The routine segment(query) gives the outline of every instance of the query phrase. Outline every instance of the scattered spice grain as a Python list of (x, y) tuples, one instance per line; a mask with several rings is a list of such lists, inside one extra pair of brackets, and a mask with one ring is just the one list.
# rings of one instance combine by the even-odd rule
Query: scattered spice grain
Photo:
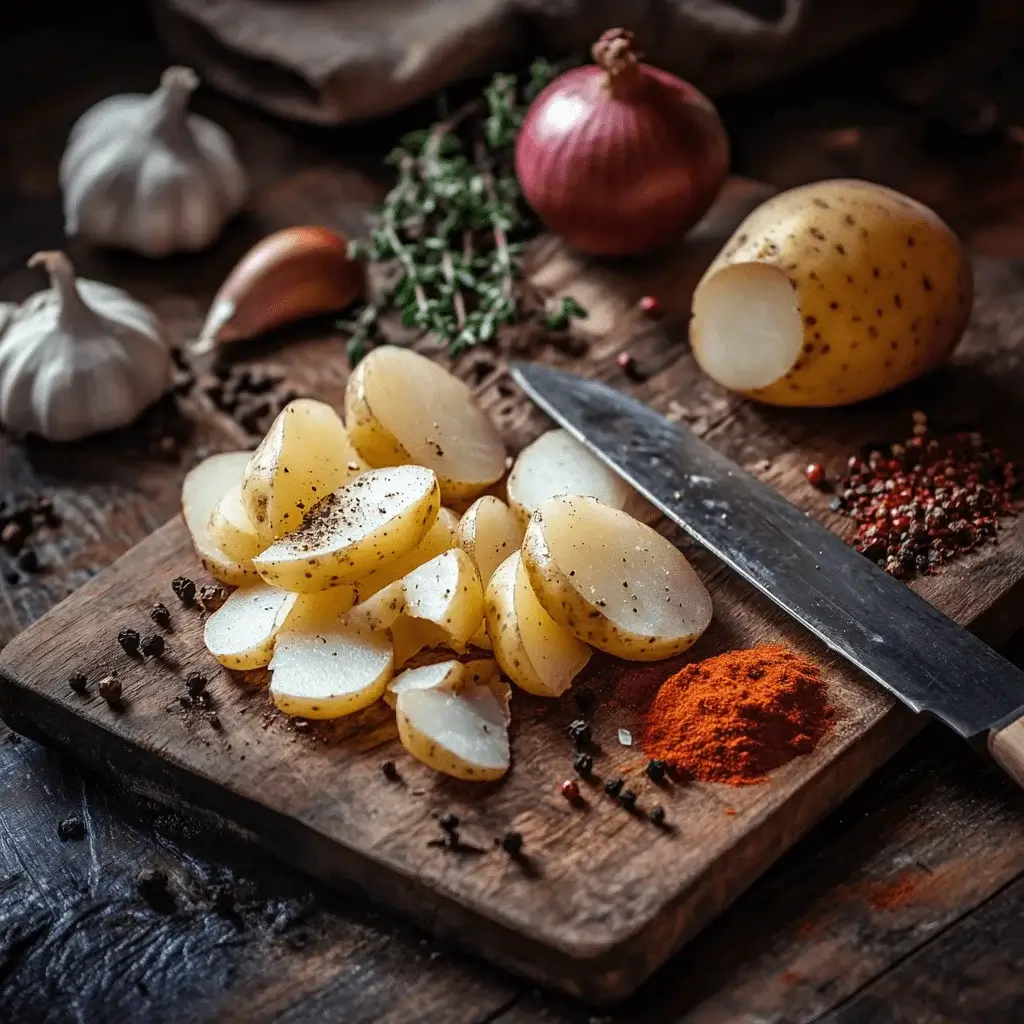
[(606, 794), (613, 797), (618, 797), (622, 790), (624, 785), (624, 778), (617, 776), (606, 781), (604, 788)]
[(823, 467), (818, 463), (811, 463), (806, 467), (805, 472), (806, 479), (814, 487), (819, 488), (824, 484), (826, 477)]
[(69, 686), (72, 691), (80, 695), (84, 695), (88, 693), (88, 682), (86, 674), (81, 672), (77, 672), (70, 675), (68, 681)]
[(648, 813), (648, 817), (651, 822), (658, 826), (664, 825), (666, 818), (666, 813), (664, 809), (661, 805), (655, 805)]
[(575, 755), (573, 759), (573, 769), (582, 777), (588, 777), (592, 774), (594, 765), (593, 758), (590, 754), (580, 752)]
[(158, 602), (152, 606), (150, 613), (150, 618), (154, 623), (162, 628), (166, 628), (170, 626), (171, 620), (169, 609), (162, 602)]
[(450, 812), (446, 812), (440, 816), (438, 822), (441, 828), (446, 832), (451, 833), (457, 830), (460, 823), (459, 818), (454, 814)]
[(177, 598), (185, 605), (190, 605), (194, 602), (196, 595), (196, 585), (191, 579), (182, 576), (174, 579), (171, 584), (172, 590)]
[(397, 781), (399, 777), (399, 773), (394, 761), (388, 760), (382, 763), (380, 767), (382, 774), (390, 781)]
[(162, 656), (165, 653), (166, 645), (164, 638), (158, 634), (152, 634), (145, 637), (142, 641), (140, 647), (141, 653), (147, 657), (157, 658)]
[(32, 574), (37, 572), (41, 569), (39, 558), (37, 552), (32, 549), (25, 549), (19, 554), (17, 562), (18, 566), (23, 572)]
[(117, 637), (117, 641), (124, 651), (130, 655), (134, 655), (138, 653), (140, 644), (140, 634), (134, 629), (126, 627), (119, 632)]
[(516, 857), (520, 855), (524, 846), (524, 841), (522, 835), (517, 831), (508, 831), (501, 839), (497, 841), (503, 850), (512, 857)]
[(568, 726), (567, 731), (569, 738), (577, 748), (583, 747), (591, 741), (591, 729), (588, 723), (582, 719), (576, 719)]
[(209, 583), (201, 586), (198, 590), (198, 601), (203, 610), (209, 613), (216, 612), (224, 603), (228, 596), (225, 588), (218, 583)]
[(188, 695), (193, 698), (199, 697), (205, 690), (208, 684), (208, 679), (200, 672), (194, 671), (189, 673), (185, 680), (185, 684)]
[(86, 832), (84, 824), (79, 816), (71, 814), (59, 821), (57, 827), (57, 836), (62, 841), (78, 841), (84, 839)]
[(622, 806), (631, 811), (635, 810), (638, 797), (636, 792), (633, 789), (625, 788), (618, 794), (618, 798)]
[(565, 779), (561, 784), (559, 788), (560, 795), (569, 802), (574, 804), (579, 802), (580, 798), (580, 792), (578, 784), (575, 780), (569, 779)]
[(102, 678), (97, 686), (99, 694), (108, 704), (115, 705), (118, 703), (122, 695), (122, 685), (115, 673)]
[(665, 780), (668, 766), (665, 761), (655, 758), (650, 760), (646, 766), (645, 771), (648, 777), (652, 782), (659, 783)]

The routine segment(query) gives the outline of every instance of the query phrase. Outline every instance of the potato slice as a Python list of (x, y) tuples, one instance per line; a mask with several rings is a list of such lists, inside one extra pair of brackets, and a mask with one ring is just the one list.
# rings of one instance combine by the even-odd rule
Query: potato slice
[(209, 527), (209, 538), (230, 557), (242, 563), (249, 562), (267, 546), (267, 540), (260, 535), (251, 522), (242, 499), (242, 486), (241, 482), (231, 487), (214, 509), (211, 515)]
[(527, 588), (517, 603), (517, 580), (521, 575), (521, 555), (517, 551), (503, 563), (493, 575), (487, 589), (485, 604), (487, 627), (497, 661), (507, 676), (522, 689), (537, 696), (557, 697), (568, 689), (576, 675), (586, 666), (591, 654), (590, 648), (552, 620)]
[(287, 714), (313, 719), (335, 718), (354, 713), (372, 704), (382, 696), (393, 672), (393, 656), (390, 638), (383, 632), (374, 633), (349, 626), (342, 618), (354, 599), (352, 588), (342, 588), (338, 591), (299, 595), (293, 609), (278, 634), (271, 669), (270, 695), (276, 705)]
[[(461, 683), (453, 686), (443, 678), (445, 685), (421, 686), (405, 685), (397, 695), (396, 714), (400, 741), (409, 753), (433, 769), (463, 780), (492, 781), (503, 777), (511, 764), (508, 734), (509, 713), (507, 688), (502, 689), (500, 682), (487, 680), (476, 682), (466, 679), (463, 670)], [(441, 669), (434, 668), (434, 679), (441, 675)]]
[(413, 689), (445, 689), (455, 692), (468, 686), (486, 685), (495, 689), (495, 694), (507, 701), (508, 696), (503, 696), (497, 662), (491, 658), (481, 658), (466, 662), (451, 659), (407, 670), (397, 676), (388, 684), (387, 693), (396, 696), (403, 691)]
[(632, 661), (660, 660), (687, 650), (708, 626), (712, 616), (711, 597), (682, 552), (652, 528), (587, 496), (562, 496), (546, 500), (529, 523), (522, 550), (522, 559), (537, 599), (553, 619), (577, 637), (609, 653)]
[(495, 569), (521, 546), (524, 530), (509, 507), (499, 499), (491, 495), (484, 495), (478, 499), (467, 509), (458, 526), (457, 543), (470, 557), (477, 569), (482, 585), (486, 586)]
[(254, 453), (243, 482), (242, 495), (249, 518), (256, 530), (269, 542), (295, 530), (301, 525), (305, 512), (321, 499), (369, 468), (352, 447), (342, 419), (328, 404), (311, 399), (299, 399), (289, 403), (276, 418), (266, 436)]
[(440, 504), (437, 479), (431, 470), (416, 466), (405, 466), (366, 472), (321, 501), (309, 511), (301, 528), (273, 544), (253, 560), (254, 567), (265, 580), (290, 591), (307, 592), (354, 582), (377, 568), (385, 568), (416, 546), (435, 522)]
[(276, 635), (294, 605), (296, 595), (263, 583), (234, 590), (225, 602), (206, 622), (204, 630), (204, 642), (208, 651), (225, 667), (237, 670), (249, 670), (265, 666), (271, 661)]
[(488, 632), (486, 617), (469, 641), (469, 646), (487, 650), (493, 652), (493, 645)]
[(543, 434), (520, 452), (510, 472), (507, 484), (507, 493), (510, 506), (525, 529), (533, 512), (548, 498), (563, 494), (578, 494), (591, 496), (612, 508), (624, 509), (633, 491), (625, 482), (565, 430), (557, 429)]
[(194, 548), (205, 570), (221, 582), (234, 586), (246, 586), (259, 581), (250, 559), (239, 561), (228, 554), (210, 536), (211, 516), (218, 503), (233, 486), (240, 483), (252, 454), (244, 450), (213, 455), (204, 460), (186, 474), (182, 489), (182, 514)]
[(402, 614), (392, 624), (389, 631), (392, 638), (396, 668), (403, 666), (413, 657), (424, 649), (444, 646), (450, 639), (447, 633), (434, 623), (421, 619), (415, 619)]
[(447, 502), (473, 499), (504, 474), (506, 462), (506, 450), (494, 425), (477, 406), (469, 388), (437, 363), (407, 348), (381, 345), (364, 358), (349, 379), (346, 392), (346, 420), (353, 445), (369, 464), (378, 467), (409, 464), (423, 465), (434, 470), (439, 480), (443, 499)]
[(436, 520), (418, 545), (398, 558), (395, 562), (360, 579), (357, 584), (360, 600), (366, 600), (377, 592), (441, 553), (456, 546), (456, 534), (459, 523), (458, 514), (446, 507), (441, 507)]
[(432, 622), (442, 628), (454, 644), (464, 647), (483, 622), (483, 592), (477, 570), (465, 552), (458, 547), (445, 552), (414, 570), (402, 580), (405, 599), (404, 610), (407, 615)]
[(398, 580), (381, 589), (367, 599), (358, 603), (346, 616), (347, 623), (356, 628), (377, 631), (389, 629), (402, 614), (405, 609), (406, 599), (402, 580)]

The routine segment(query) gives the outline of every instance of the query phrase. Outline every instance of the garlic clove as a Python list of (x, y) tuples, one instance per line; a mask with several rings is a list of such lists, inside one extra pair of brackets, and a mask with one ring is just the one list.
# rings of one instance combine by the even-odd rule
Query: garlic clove
[(321, 226), (300, 226), (280, 230), (261, 240), (242, 258), (225, 280), (214, 299), (202, 330), (192, 349), (195, 354), (208, 353), (220, 344), (246, 339), (293, 322), (343, 309), (357, 299), (364, 289), (365, 273), (363, 263), (348, 256), (348, 240), (339, 233)]

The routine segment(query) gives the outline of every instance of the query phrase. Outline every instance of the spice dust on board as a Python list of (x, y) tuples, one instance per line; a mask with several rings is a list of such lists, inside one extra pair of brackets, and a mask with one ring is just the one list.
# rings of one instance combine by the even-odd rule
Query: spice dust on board
[(733, 651), (686, 666), (663, 682), (642, 719), (642, 745), (645, 752), (685, 776), (700, 781), (742, 786), (768, 782), (769, 773), (799, 756), (810, 753), (832, 727), (835, 717), (818, 666), (781, 645), (766, 645), (747, 650)]

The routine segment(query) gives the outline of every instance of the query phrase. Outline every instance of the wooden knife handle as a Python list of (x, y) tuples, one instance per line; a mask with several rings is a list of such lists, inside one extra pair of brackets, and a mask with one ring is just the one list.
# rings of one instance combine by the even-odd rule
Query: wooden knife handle
[(1024, 787), (1024, 716), (997, 730), (990, 731), (988, 738), (988, 748), (992, 757), (1000, 766), (1019, 786)]

